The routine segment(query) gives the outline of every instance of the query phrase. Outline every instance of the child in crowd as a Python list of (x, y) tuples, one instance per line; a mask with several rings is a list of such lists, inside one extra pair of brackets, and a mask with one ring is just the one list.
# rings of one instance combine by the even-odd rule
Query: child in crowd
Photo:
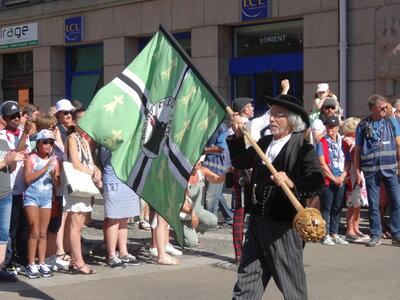
[[(32, 279), (36, 278), (52, 276), (52, 272), (45, 263), (45, 259), (47, 238), (47, 231), (51, 214), (52, 195), (53, 187), (57, 188), (60, 183), (60, 179), (59, 166), (57, 160), (52, 154), (54, 142), (54, 136), (52, 132), (46, 129), (39, 132), (36, 139), (36, 151), (29, 155), (28, 159), (25, 165), (24, 176), (26, 184), (28, 185), (23, 203), (29, 226), (28, 251), (28, 265), (26, 269), (28, 277)], [(38, 252), (38, 265), (35, 264), (35, 260), (36, 252)]]
[(329, 90), (329, 85), (326, 83), (321, 83), (317, 85), (317, 90), (316, 90), (314, 102), (313, 109), (310, 115), (310, 121), (314, 121), (319, 118), (319, 117), (323, 103), (326, 98), (330, 98), (331, 94)]

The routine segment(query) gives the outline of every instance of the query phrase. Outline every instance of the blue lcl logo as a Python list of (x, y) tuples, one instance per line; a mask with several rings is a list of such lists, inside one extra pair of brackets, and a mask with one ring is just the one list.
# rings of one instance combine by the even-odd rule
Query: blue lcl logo
[(269, 1), (267, 0), (242, 0), (242, 20), (244, 21), (261, 19), (269, 17), (268, 16)]
[(70, 18), (65, 19), (65, 30), (64, 28), (65, 34), (65, 43), (69, 43), (80, 42), (84, 40), (83, 16), (78, 17)]

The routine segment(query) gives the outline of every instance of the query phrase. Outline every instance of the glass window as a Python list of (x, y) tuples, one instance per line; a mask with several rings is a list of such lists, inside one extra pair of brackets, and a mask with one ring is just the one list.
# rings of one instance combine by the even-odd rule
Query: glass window
[(102, 87), (103, 81), (103, 74), (95, 74), (91, 75), (81, 75), (71, 76), (71, 95), (70, 100), (77, 100), (82, 103), (85, 108), (87, 108), (97, 91)]
[(9, 54), (3, 54), (3, 73), (5, 78), (9, 78), (24, 77), (32, 76), (33, 72), (33, 51), (28, 51), (30, 52), (25, 52)]
[(98, 90), (103, 86), (103, 48), (102, 44), (94, 44), (96, 45), (75, 46), (67, 48), (67, 53), (66, 57), (67, 61), (66, 79), (67, 99), (76, 100), (82, 103), (85, 108), (87, 108)]
[(71, 48), (70, 64), (71, 62), (70, 71), (72, 72), (76, 72), (95, 71), (103, 69), (103, 46), (93, 46), (95, 47), (75, 48)]
[(236, 78), (236, 97), (248, 97), (252, 98), (253, 97), (252, 92), (252, 75), (242, 75), (234, 77)]
[(265, 55), (291, 53), (303, 51), (303, 20), (295, 20), (297, 21), (292, 21), (266, 24), (260, 25), (241, 27), (235, 29), (236, 46), (235, 53), (235, 57), (244, 57)]

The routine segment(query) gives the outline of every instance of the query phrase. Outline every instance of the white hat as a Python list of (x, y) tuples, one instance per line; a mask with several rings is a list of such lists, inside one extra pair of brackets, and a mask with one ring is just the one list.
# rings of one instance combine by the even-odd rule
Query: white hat
[(75, 108), (68, 99), (60, 99), (56, 104), (56, 113), (60, 111), (71, 111), (75, 110)]
[(326, 83), (321, 83), (317, 85), (317, 92), (316, 90), (317, 94), (319, 92), (325, 92), (329, 90), (329, 85)]

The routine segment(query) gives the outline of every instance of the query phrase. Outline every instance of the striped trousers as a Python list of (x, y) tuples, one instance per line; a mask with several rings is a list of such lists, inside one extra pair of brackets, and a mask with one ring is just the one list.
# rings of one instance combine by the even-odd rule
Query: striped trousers
[(269, 280), (273, 277), (274, 281), (286, 300), (292, 300), (307, 299), (307, 291), (306, 280), (303, 263), (303, 251), (304, 243), (289, 222), (277, 222), (268, 217), (260, 217), (252, 215), (250, 221), (243, 248), (242, 260), (238, 269), (238, 279), (234, 288), (233, 299), (261, 299)]

